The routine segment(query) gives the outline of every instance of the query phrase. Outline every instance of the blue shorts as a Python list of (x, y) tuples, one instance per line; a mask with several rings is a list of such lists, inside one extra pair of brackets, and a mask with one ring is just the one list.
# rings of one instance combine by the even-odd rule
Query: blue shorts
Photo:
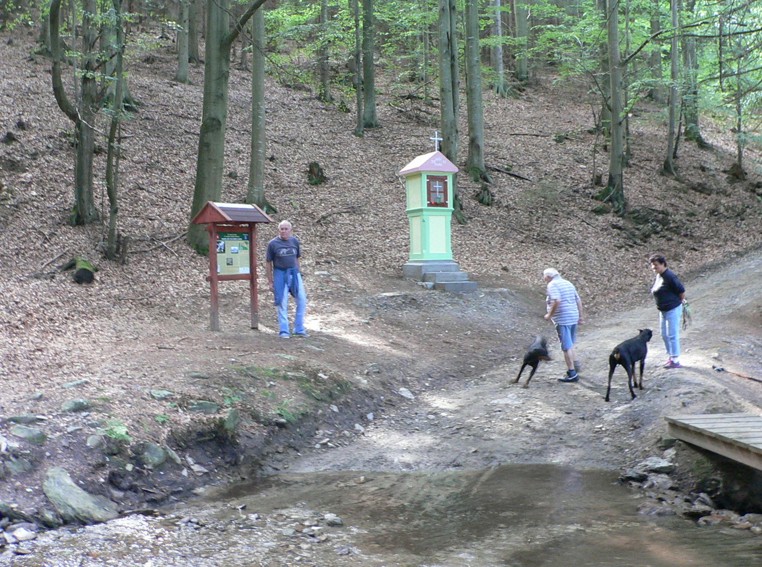
[(577, 327), (577, 323), (572, 325), (556, 325), (556, 329), (561, 345), (562, 351), (567, 351), (573, 347), (576, 341)]

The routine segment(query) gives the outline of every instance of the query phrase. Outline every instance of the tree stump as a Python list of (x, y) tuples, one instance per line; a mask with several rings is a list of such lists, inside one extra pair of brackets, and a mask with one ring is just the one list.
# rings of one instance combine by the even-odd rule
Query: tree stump
[(78, 284), (89, 284), (94, 282), (94, 273), (98, 270), (89, 261), (81, 257), (75, 257), (70, 260), (60, 268), (63, 271), (74, 269), (73, 280)]
[(309, 163), (308, 168), (308, 181), (310, 185), (317, 185), (321, 184), (327, 180), (323, 170), (319, 163), (315, 161)]

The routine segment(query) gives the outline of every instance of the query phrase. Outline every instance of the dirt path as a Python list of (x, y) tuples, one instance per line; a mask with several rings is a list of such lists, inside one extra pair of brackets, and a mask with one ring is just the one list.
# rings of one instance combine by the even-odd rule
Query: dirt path
[[(762, 252), (758, 251), (725, 265), (685, 280), (694, 316), (692, 324), (684, 335), (683, 370), (666, 370), (659, 367), (664, 352), (656, 311), (649, 299), (632, 309), (591, 320), (582, 330), (578, 350), (583, 367), (579, 384), (561, 384), (555, 379), (563, 373), (563, 359), (554, 343), (554, 360), (540, 366), (528, 390), (513, 383), (520, 360), (499, 361), (500, 343), (493, 340), (484, 352), (493, 352), (495, 367), (482, 374), (464, 372), (450, 381), (420, 380), (411, 382), (412, 401), (395, 392), (387, 392), (394, 409), (363, 424), (366, 432), (354, 443), (343, 448), (327, 449), (323, 445), (308, 452), (290, 466), (293, 471), (326, 470), (440, 470), (452, 467), (482, 468), (503, 463), (553, 463), (585, 468), (620, 468), (656, 451), (655, 444), (665, 430), (663, 417), (671, 414), (734, 411), (760, 413), (762, 406), (762, 384), (734, 374), (762, 378), (762, 291), (758, 284), (762, 269)], [(645, 390), (631, 403), (623, 371), (619, 368), (612, 384), (611, 403), (604, 403), (609, 352), (615, 344), (647, 327), (654, 329), (644, 378)], [(528, 332), (536, 322), (528, 302), (515, 324)], [(718, 373), (712, 366), (727, 369)]]

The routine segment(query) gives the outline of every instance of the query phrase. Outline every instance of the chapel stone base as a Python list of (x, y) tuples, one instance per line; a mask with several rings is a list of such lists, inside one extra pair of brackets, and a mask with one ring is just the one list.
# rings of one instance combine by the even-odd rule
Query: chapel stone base
[(476, 282), (470, 281), (468, 273), (461, 271), (457, 263), (451, 260), (409, 260), (403, 267), (403, 277), (418, 281), (422, 285), (430, 289), (444, 290), (450, 292), (468, 292), (475, 291), (478, 286)]

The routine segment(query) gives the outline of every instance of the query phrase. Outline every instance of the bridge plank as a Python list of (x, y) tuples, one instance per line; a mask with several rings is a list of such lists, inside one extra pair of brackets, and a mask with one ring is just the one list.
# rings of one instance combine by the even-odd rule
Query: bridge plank
[(751, 467), (762, 470), (762, 416), (734, 413), (724, 414), (699, 414), (680, 416), (669, 416), (665, 418), (668, 424), (668, 433), (676, 438), (708, 450)]

